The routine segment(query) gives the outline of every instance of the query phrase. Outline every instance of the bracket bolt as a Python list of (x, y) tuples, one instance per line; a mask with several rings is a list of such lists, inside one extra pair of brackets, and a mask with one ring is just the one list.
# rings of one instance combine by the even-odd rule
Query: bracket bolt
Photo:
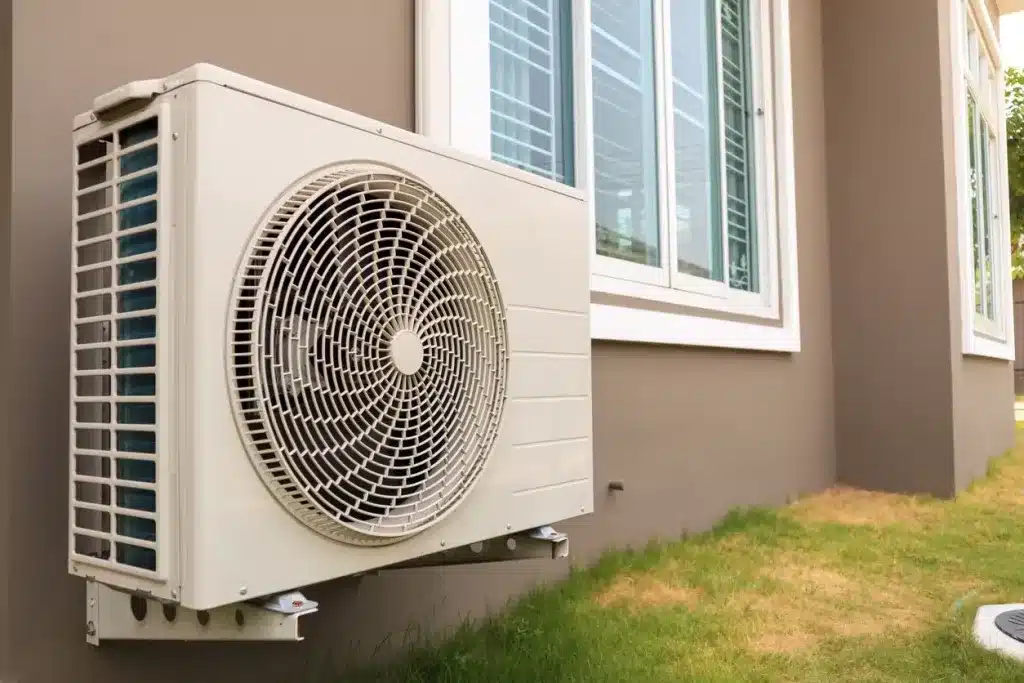
[(446, 541), (442, 540), (440, 542), (440, 546), (442, 547), (446, 546)]
[(246, 595), (248, 591), (246, 586), (242, 586), (239, 590), (239, 594), (242, 595)]
[(93, 621), (88, 621), (86, 627), (86, 633), (88, 636), (92, 636), (96, 635), (96, 627)]
[(512, 526), (511, 524), (507, 524), (506, 526), (506, 530), (511, 530)]

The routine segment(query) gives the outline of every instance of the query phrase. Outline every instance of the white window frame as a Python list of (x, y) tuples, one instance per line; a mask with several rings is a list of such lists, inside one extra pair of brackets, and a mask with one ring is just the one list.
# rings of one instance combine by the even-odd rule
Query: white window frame
[[(759, 292), (732, 291), (726, 284), (674, 272), (669, 278), (669, 264), (676, 262), (675, 183), (669, 181), (674, 164), (670, 76), (665, 64), (671, 60), (669, 30), (665, 8), (670, 0), (655, 0), (655, 30), (658, 151), (659, 205), (662, 268), (648, 267), (596, 255), (596, 231), (591, 227), (592, 292), (619, 296), (637, 305), (592, 304), (591, 331), (593, 339), (785, 352), (800, 351), (800, 336), (789, 6), (789, 0), (754, 0), (750, 19), (759, 39), (754, 46), (758, 52), (755, 100), (765, 113), (757, 118), (755, 137)], [(417, 0), (417, 131), (438, 141), (484, 157), (491, 157), (489, 82), (489, 2), (485, 0)], [(576, 185), (589, 190), (590, 224), (595, 225), (593, 190), (593, 147), (590, 0), (572, 0), (575, 137), (574, 146)], [(679, 313), (649, 310), (649, 302), (678, 307)]]
[[(985, 0), (950, 0), (954, 104), (959, 277), (961, 290), (962, 351), (964, 355), (1013, 360), (1015, 353), (1012, 286), (1010, 271), (1009, 202), (1004, 72), (997, 35)], [(991, 237), (993, 249), (993, 287), (996, 317), (995, 321), (976, 311), (972, 208), (969, 194), (968, 177), (970, 167), (967, 110), (968, 87), (966, 82), (969, 57), (966, 53), (968, 11), (973, 18), (979, 38), (979, 48), (985, 51), (995, 71), (994, 80), (997, 89), (994, 112), (984, 82), (976, 106), (984, 109), (989, 120), (996, 123), (996, 154), (990, 154), (989, 168), (992, 179), (979, 191), (988, 193), (988, 209), (993, 221)]]

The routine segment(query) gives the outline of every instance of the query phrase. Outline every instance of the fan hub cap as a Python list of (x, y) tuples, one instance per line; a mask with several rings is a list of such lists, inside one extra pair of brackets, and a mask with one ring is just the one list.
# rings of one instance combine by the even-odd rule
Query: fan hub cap
[(423, 359), (423, 344), (418, 334), (411, 330), (400, 330), (391, 339), (389, 347), (390, 358), (397, 370), (403, 374), (409, 376), (416, 374), (422, 365)]

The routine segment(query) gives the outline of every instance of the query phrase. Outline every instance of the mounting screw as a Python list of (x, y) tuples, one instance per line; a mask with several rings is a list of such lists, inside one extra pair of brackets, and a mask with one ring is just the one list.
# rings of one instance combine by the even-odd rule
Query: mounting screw
[(506, 526), (506, 530), (511, 530), (512, 526), (511, 524), (507, 524)]
[(242, 595), (246, 595), (248, 591), (246, 586), (242, 586), (239, 590), (239, 594)]
[(72, 571), (76, 573), (80, 572), (79, 571), (79, 567), (77, 565), (73, 565), (72, 567)]
[(171, 590), (170, 593), (170, 597), (174, 599), (177, 599), (178, 595), (176, 590)]
[(376, 131), (378, 134), (382, 134), (383, 130), (383, 128), (382, 127), (378, 127), (377, 126)]
[(96, 627), (93, 621), (88, 621), (86, 627), (86, 634), (89, 636), (95, 636), (97, 632)]
[(446, 541), (445, 540), (441, 540), (440, 542), (440, 546), (444, 547), (446, 545)]
[(179, 136), (178, 133), (174, 132), (171, 134), (172, 140), (178, 140)]
[(764, 107), (758, 107), (757, 110), (757, 115), (760, 116), (764, 116)]

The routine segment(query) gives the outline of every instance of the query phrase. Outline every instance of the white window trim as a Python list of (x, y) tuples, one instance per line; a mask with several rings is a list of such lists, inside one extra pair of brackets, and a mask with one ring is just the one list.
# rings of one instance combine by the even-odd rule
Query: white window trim
[[(774, 85), (773, 105), (761, 125), (775, 130), (758, 148), (773, 151), (775, 173), (758, 173), (758, 190), (771, 199), (758, 204), (776, 215), (774, 220), (759, 214), (759, 225), (769, 228), (758, 237), (767, 247), (761, 257), (761, 294), (731, 292), (725, 297), (726, 286), (690, 277), (693, 287), (669, 288), (666, 272), (596, 255), (596, 232), (591, 228), (592, 292), (741, 316), (747, 320), (722, 319), (694, 313), (669, 313), (634, 307), (599, 304), (591, 305), (591, 335), (593, 339), (793, 353), (801, 349), (795, 189), (795, 165), (790, 42), (789, 0), (773, 0), (762, 5), (772, 8), (772, 45), (762, 45), (761, 63), (767, 65), (761, 82)], [(487, 0), (417, 0), (416, 101), (417, 130), (428, 137), (470, 153), (490, 158), (489, 43)], [(588, 189), (590, 224), (595, 223), (592, 183), (593, 172), (591, 96), (592, 89), (590, 15), (590, 0), (573, 0), (573, 88), (576, 138), (574, 148), (577, 185)], [(669, 154), (659, 154), (659, 183), (667, 183)], [(669, 217), (669, 192), (660, 191), (661, 216)], [(666, 268), (675, 245), (660, 250)], [(659, 134), (663, 136), (666, 121), (659, 121)], [(659, 67), (659, 86), (666, 71)], [(667, 31), (656, 40), (668, 39)]]
[[(1012, 284), (1010, 276), (1008, 167), (1004, 93), (1005, 89), (1004, 72), (997, 35), (985, 0), (967, 0), (980, 31), (981, 48), (987, 50), (997, 72), (996, 77), (998, 110), (995, 114), (998, 152), (990, 161), (995, 177), (992, 185), (1001, 190), (996, 198), (999, 218), (993, 228), (992, 241), (996, 248), (994, 262), (997, 319), (995, 323), (976, 312), (974, 293), (974, 252), (972, 230), (971, 203), (968, 195), (967, 176), (970, 161), (967, 134), (967, 87), (964, 81), (965, 63), (968, 56), (964, 54), (965, 15), (962, 10), (964, 0), (951, 0), (949, 4), (952, 17), (951, 26), (954, 103), (958, 245), (963, 355), (1014, 361), (1015, 351)], [(979, 102), (977, 106), (988, 107), (989, 102)]]

